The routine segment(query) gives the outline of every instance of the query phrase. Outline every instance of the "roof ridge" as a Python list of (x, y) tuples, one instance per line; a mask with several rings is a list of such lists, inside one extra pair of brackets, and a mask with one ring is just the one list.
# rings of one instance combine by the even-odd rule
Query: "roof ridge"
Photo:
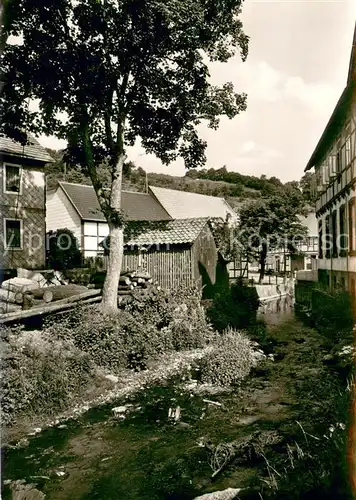
[[(64, 184), (63, 183), (71, 185), (79, 186), (83, 187), (87, 187), (93, 189), (95, 188), (91, 185), (87, 184), (76, 183), (60, 180), (59, 179), (58, 183)], [(138, 191), (134, 191), (128, 190), (123, 189), (122, 192), (128, 193), (132, 193), (137, 194), (150, 196), (149, 193), (142, 193)], [(104, 188), (105, 190), (109, 190), (111, 188)]]
[(49, 154), (47, 150), (37, 139), (33, 134), (27, 132), (27, 143), (23, 144), (19, 141), (1, 132), (0, 137), (0, 151), (4, 154), (18, 157), (28, 159), (35, 160), (42, 163), (53, 163), (54, 161), (53, 157)]
[(225, 198), (223, 197), (210, 195), (201, 193), (197, 193), (193, 191), (186, 191), (179, 189), (167, 188), (159, 186), (155, 186), (149, 185), (149, 188), (157, 189), (161, 189), (167, 191), (172, 191), (181, 193), (190, 194), (207, 197), (217, 199), (225, 200)]

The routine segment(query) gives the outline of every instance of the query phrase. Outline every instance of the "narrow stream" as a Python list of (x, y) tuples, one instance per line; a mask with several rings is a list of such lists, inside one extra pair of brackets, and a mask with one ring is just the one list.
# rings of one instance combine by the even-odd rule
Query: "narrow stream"
[(259, 309), (258, 314), (258, 319), (265, 321), (267, 325), (276, 325), (286, 321), (294, 317), (294, 298), (289, 295), (285, 295), (278, 299), (274, 299), (263, 303), (262, 304)]
[[(4, 450), (4, 462), (3, 479), (5, 483), (3, 499), (12, 499), (9, 481), (22, 480), (33, 485), (51, 500), (83, 500), (87, 499), (120, 500), (191, 500), (201, 494), (230, 487), (251, 488), (261, 484), (261, 478), (266, 477), (266, 463), (260, 459), (243, 462), (228, 468), (212, 479), (209, 450), (201, 444), (207, 441), (215, 444), (245, 439), (256, 431), (276, 432), (284, 440), (293, 434), (300, 405), (288, 388), (293, 378), (289, 356), (303, 359), (314, 367), (315, 361), (308, 358), (316, 341), (293, 320), (291, 297), (286, 297), (277, 304), (269, 302), (261, 308), (259, 316), (282, 330), (286, 321), (288, 332), (297, 332), (302, 341), (294, 341), (293, 337), (276, 345), (280, 356), (265, 373), (254, 373), (239, 387), (223, 392), (198, 393), (194, 380), (187, 381), (177, 377), (167, 382), (98, 408), (91, 409), (78, 420), (72, 421), (44, 431), (23, 441), (23, 446)], [(273, 453), (280, 453), (281, 445), (277, 445)]]

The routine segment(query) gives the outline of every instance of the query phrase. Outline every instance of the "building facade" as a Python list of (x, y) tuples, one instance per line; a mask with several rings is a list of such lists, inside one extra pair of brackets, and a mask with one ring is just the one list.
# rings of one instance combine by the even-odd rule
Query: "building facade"
[(29, 144), (24, 146), (1, 135), (0, 140), (0, 203), (1, 207), (0, 214), (0, 268), (5, 272), (21, 267), (25, 267), (29, 269), (43, 269), (45, 265), (45, 177), (44, 166), (53, 160), (46, 151), (33, 137), (29, 136)]
[(300, 221), (307, 229), (307, 235), (301, 241), (295, 242), (296, 252), (294, 255), (286, 248), (281, 248), (268, 252), (266, 260), (266, 270), (270, 269), (277, 273), (292, 273), (299, 271), (306, 271), (315, 270), (317, 267), (317, 261), (319, 252), (318, 231), (318, 222), (314, 211), (309, 213), (307, 217), (300, 217)]
[[(126, 239), (122, 267), (123, 271), (141, 268), (147, 271), (159, 285), (166, 289), (175, 289), (185, 286), (197, 285), (203, 287), (204, 297), (211, 297), (214, 293), (215, 287), (220, 286), (224, 279), (228, 281), (228, 275), (226, 264), (222, 265), (218, 250), (208, 218), (166, 220), (165, 221), (135, 223), (135, 230)], [(130, 229), (130, 222), (127, 227)]]
[[(96, 194), (92, 186), (63, 182), (59, 182), (57, 188), (47, 193), (46, 208), (47, 206), (46, 221), (47, 231), (55, 231), (66, 228), (72, 231), (78, 242), (84, 258), (103, 256), (103, 249), (99, 244), (109, 235), (109, 227), (99, 205)], [(158, 202), (149, 194), (134, 192), (122, 191), (122, 203), (127, 221), (158, 221), (171, 220), (170, 216)]]
[[(73, 232), (79, 243), (84, 258), (100, 256), (103, 254), (103, 248), (99, 245), (110, 232), (105, 217), (101, 211), (95, 192), (92, 186), (63, 182), (59, 182), (57, 188), (47, 193), (46, 205), (47, 209), (46, 218), (47, 231), (53, 231), (66, 228)], [(233, 210), (224, 199), (215, 197), (160, 188), (149, 187), (148, 193), (122, 191), (122, 204), (126, 219), (129, 222), (180, 220), (211, 218), (220, 218), (225, 219), (227, 215), (236, 216)]]
[(348, 75), (346, 86), (320, 139), (306, 167), (306, 171), (314, 169), (315, 190), (317, 195), (316, 208), (316, 213), (318, 220), (318, 238), (319, 242), (318, 275), (319, 281), (330, 287), (348, 290), (356, 301), (356, 69), (355, 58), (356, 28), (355, 28)]

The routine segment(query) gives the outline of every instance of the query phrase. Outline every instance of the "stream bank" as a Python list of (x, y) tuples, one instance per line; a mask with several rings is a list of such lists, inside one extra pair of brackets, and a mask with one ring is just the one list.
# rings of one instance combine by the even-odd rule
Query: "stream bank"
[[(323, 360), (328, 351), (319, 333), (294, 319), (289, 319), (270, 328), (264, 343), (265, 354), (273, 354), (274, 360), (266, 360), (238, 387), (227, 390), (202, 386), (175, 373), (169, 379), (89, 410), (78, 418), (56, 426), (30, 438), (24, 447), (5, 450), (4, 488), (3, 499), (12, 498), (11, 486), (17, 479), (32, 484), (50, 500), (118, 499), (137, 500), (190, 500), (202, 494), (229, 488), (241, 488), (240, 498), (316, 498), (348, 498), (342, 462), (346, 420), (344, 390), (339, 378)], [(217, 465), (217, 451), (235, 442), (235, 449), (240, 450), (213, 479)]]

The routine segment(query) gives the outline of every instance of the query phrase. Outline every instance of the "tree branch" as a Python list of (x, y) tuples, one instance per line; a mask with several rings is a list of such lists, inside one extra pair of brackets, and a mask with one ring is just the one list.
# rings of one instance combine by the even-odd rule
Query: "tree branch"
[(116, 136), (116, 147), (115, 156), (116, 162), (119, 155), (123, 153), (124, 148), (123, 139), (124, 125), (126, 117), (126, 110), (123, 102), (125, 94), (127, 89), (130, 72), (129, 70), (124, 74), (122, 82), (120, 88), (118, 85), (116, 90), (118, 102), (118, 122)]
[(111, 125), (110, 111), (112, 110), (112, 106), (113, 90), (110, 90), (110, 94), (108, 100), (107, 107), (104, 113), (104, 117), (105, 131), (107, 146), (112, 155), (114, 151), (114, 143)]
[(96, 168), (94, 164), (93, 154), (89, 131), (88, 119), (85, 112), (81, 115), (81, 132), (83, 143), (83, 147), (85, 158), (85, 166), (84, 166), (87, 170), (98, 198), (99, 203), (105, 215), (108, 213), (109, 204), (102, 183), (98, 177)]

